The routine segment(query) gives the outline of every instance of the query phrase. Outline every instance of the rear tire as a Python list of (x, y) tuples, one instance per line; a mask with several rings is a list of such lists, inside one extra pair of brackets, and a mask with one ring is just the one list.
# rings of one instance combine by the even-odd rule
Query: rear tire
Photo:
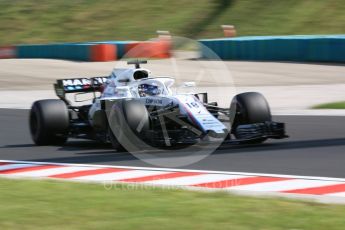
[(54, 99), (50, 99), (46, 100), (42, 100), (34, 102), (31, 108), (30, 113), (29, 121), (30, 131), (32, 139), (36, 145), (61, 145), (65, 143), (68, 137), (69, 123), (69, 115), (68, 110), (66, 104), (62, 100)]
[[(272, 118), (268, 102), (262, 94), (255, 92), (250, 92), (246, 93), (238, 94), (232, 101), (230, 108), (231, 120), (233, 121), (232, 128), (232, 132), (237, 139), (236, 130), (237, 126), (247, 124), (263, 123), (268, 121), (272, 121)], [(263, 138), (250, 142), (253, 143), (260, 143), (264, 142), (267, 138)]]

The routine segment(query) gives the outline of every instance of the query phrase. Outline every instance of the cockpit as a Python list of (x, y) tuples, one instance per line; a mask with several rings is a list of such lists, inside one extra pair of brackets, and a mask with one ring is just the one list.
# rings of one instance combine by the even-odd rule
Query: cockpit
[(114, 69), (108, 81), (102, 97), (121, 98), (136, 98), (152, 96), (167, 96), (172, 95), (171, 87), (174, 83), (174, 79), (167, 77), (156, 77), (152, 76), (150, 71), (146, 69), (140, 67), (139, 63), (146, 63), (146, 61), (137, 61), (128, 62), (128, 64), (135, 64), (135, 68), (125, 69)]

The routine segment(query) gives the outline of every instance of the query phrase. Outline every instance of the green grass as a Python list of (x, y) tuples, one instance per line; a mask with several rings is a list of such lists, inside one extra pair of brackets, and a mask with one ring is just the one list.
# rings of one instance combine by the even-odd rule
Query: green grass
[(345, 14), (343, 13), (345, 9), (345, 2), (342, 0), (331, 0), (327, 1), (321, 0), (286, 0), (282, 1), (270, 0), (234, 0), (232, 4), (223, 11), (219, 16), (203, 29), (202, 33), (198, 36), (212, 37), (215, 34), (222, 35), (219, 29), (219, 24), (232, 24), (236, 26), (239, 35), (282, 35), (305, 34), (341, 34), (345, 33)]
[(17, 0), (0, 0), (0, 44), (62, 42), (74, 42), (108, 40), (142, 40), (154, 37), (156, 30), (169, 30), (175, 35), (193, 38), (216, 37), (222, 37), (221, 24), (232, 24), (236, 26), (239, 35), (315, 34), (338, 34), (345, 33), (345, 5), (343, 0), (286, 0), (282, 1), (270, 0), (200, 0), (196, 1), (182, 0), (127, 0), (123, 1), (117, 0), (76, 0), (72, 1), (66, 0), (53, 1), (43, 0), (27, 0), (23, 1)]
[(183, 34), (185, 31), (185, 26), (187, 22), (193, 23), (203, 17), (211, 11), (214, 4), (207, 0), (199, 0), (195, 5), (188, 0), (179, 0), (175, 1), (165, 0), (102, 0), (98, 1), (88, 0), (61, 0), (57, 1), (41, 0), (28, 0), (24, 1), (16, 0), (10, 1), (0, 0), (0, 6), (1, 10), (0, 19), (0, 43), (29, 43), (75, 41), (122, 40), (139, 39), (141, 40), (151, 38), (156, 36), (156, 30), (163, 30), (168, 29), (177, 34)]
[(141, 229), (145, 230), (166, 229), (230, 229), (234, 230), (257, 229), (273, 230), (284, 229), (343, 230), (345, 226), (345, 206), (337, 205), (328, 205), (282, 199), (259, 198), (236, 196), (223, 193), (207, 193), (176, 190), (165, 190), (157, 188), (148, 188), (140, 190), (127, 187), (107, 190), (100, 184), (85, 184), (51, 181), (12, 180), (0, 179), (0, 229)]
[(345, 101), (341, 101), (343, 102), (338, 102), (330, 103), (322, 104), (314, 106), (313, 109), (345, 109)]

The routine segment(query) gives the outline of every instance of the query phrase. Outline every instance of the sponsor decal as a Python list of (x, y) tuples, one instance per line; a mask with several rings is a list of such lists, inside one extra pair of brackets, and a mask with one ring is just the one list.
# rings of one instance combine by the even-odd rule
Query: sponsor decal
[(150, 105), (161, 105), (163, 104), (163, 100), (158, 98), (146, 98), (145, 104)]
[(226, 128), (223, 123), (222, 123), (211, 114), (207, 111), (207, 109), (199, 102), (201, 101), (196, 100), (194, 96), (188, 95), (178, 95), (177, 97), (184, 106), (185, 109), (190, 118), (196, 123), (197, 123), (199, 127), (203, 129), (204, 131), (211, 130), (217, 133), (223, 133)]
[(91, 84), (91, 80), (86, 78), (81, 78), (83, 79), (71, 79), (63, 80), (62, 83), (63, 81), (63, 86), (67, 87), (72, 86), (78, 86), (89, 85)]
[(95, 85), (100, 85), (106, 83), (108, 79), (108, 77), (95, 77), (91, 79), (95, 82), (92, 83)]
[(99, 85), (105, 83), (107, 81), (107, 77), (96, 77), (94, 78), (89, 79), (87, 78), (82, 78), (70, 79), (66, 79), (62, 80), (63, 86), (67, 87), (70, 86), (90, 86), (93, 80), (93, 84), (95, 85)]
[(95, 77), (90, 79), (88, 78), (82, 78), (70, 79), (66, 79), (62, 80), (62, 84), (65, 90), (71, 91), (74, 90), (78, 90), (87, 89), (91, 88), (92, 84), (95, 86), (99, 86), (103, 84), (107, 81), (107, 77)]

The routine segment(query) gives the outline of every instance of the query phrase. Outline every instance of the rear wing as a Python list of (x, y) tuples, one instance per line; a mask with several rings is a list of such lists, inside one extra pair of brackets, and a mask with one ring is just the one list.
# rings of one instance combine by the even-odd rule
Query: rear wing
[(85, 78), (81, 78), (63, 79), (57, 80), (57, 81), (54, 85), (55, 92), (58, 97), (63, 100), (65, 99), (65, 94), (71, 93), (94, 92), (98, 91), (102, 85), (106, 82), (109, 76), (98, 76), (100, 77)]

